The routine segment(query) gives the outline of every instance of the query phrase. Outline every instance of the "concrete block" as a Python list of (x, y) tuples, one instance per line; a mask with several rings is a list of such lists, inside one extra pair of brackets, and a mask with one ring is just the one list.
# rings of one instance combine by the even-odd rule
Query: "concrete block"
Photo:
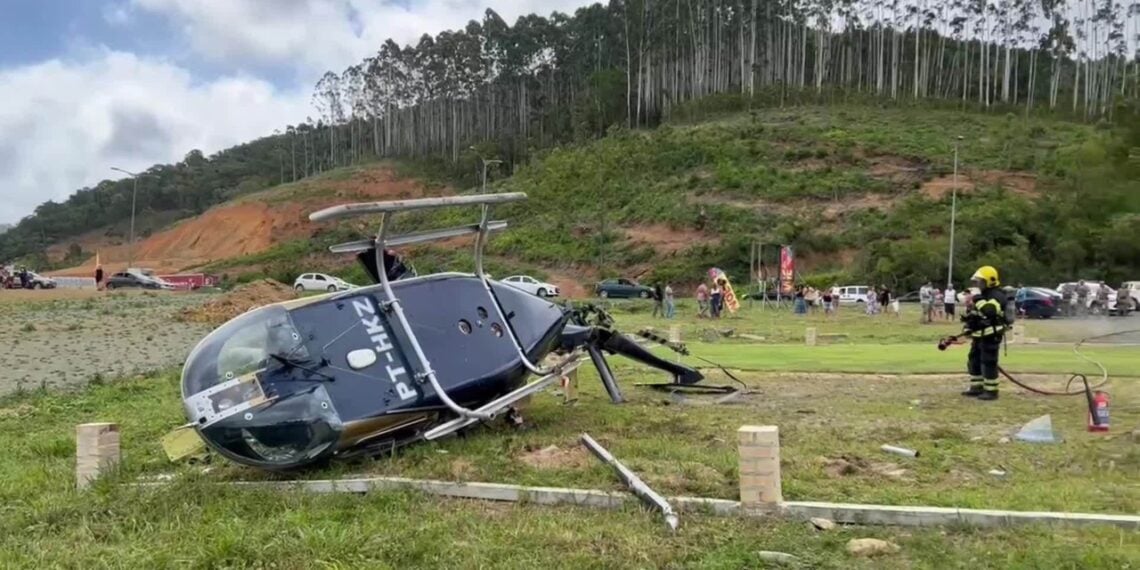
[(117, 467), (121, 459), (120, 442), (120, 434), (118, 425), (113, 423), (91, 423), (78, 425), (76, 429), (76, 479), (77, 489), (87, 489), (93, 481), (103, 474)]
[(742, 426), (738, 431), (739, 481), (741, 508), (745, 510), (769, 510), (775, 508), (782, 500), (782, 490), (780, 478), (779, 445), (778, 426)]

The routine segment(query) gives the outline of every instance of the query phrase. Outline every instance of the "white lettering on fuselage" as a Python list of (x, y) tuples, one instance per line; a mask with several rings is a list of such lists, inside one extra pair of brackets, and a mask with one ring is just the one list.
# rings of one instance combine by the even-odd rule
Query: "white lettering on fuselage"
[[(354, 308), (372, 342), (378, 355), (385, 357), (388, 363), (395, 363), (393, 355), (394, 347), (382, 322), (380, 316), (376, 314), (372, 304), (366, 299), (357, 299), (352, 302)], [(401, 400), (406, 400), (416, 397), (416, 393), (410, 384), (406, 369), (402, 366), (385, 365), (389, 380), (393, 383)]]

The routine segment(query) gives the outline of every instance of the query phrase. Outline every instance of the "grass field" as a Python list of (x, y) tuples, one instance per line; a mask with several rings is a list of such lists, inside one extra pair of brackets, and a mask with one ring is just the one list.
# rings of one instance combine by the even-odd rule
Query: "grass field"
[[(806, 568), (1135, 568), (1140, 562), (1140, 531), (1026, 528), (996, 531), (851, 527), (823, 533), (793, 521), (719, 519), (686, 514), (679, 535), (668, 536), (655, 516), (634, 507), (616, 512), (440, 500), (413, 493), (323, 496), (215, 488), (211, 481), (265, 479), (267, 475), (212, 460), (208, 475), (200, 465), (171, 466), (160, 450), (160, 435), (183, 422), (175, 370), (154, 377), (125, 379), (67, 394), (39, 389), (0, 399), (0, 559), (5, 567), (210, 567), (323, 568), (376, 567), (727, 568), (764, 567), (756, 552), (776, 549), (801, 556)], [(840, 317), (847, 344), (815, 347), (788, 344), (805, 324), (783, 314), (752, 311), (717, 323), (784, 341), (776, 345), (730, 339), (690, 344), (692, 352), (731, 367), (753, 392), (730, 404), (714, 405), (705, 397), (675, 398), (634, 386), (635, 382), (664, 381), (660, 374), (617, 357), (612, 359), (628, 403), (611, 405), (592, 371), (581, 371), (579, 400), (566, 405), (556, 390), (536, 396), (524, 413), (532, 427), (520, 432), (497, 423), (448, 440), (415, 446), (396, 456), (301, 474), (308, 479), (367, 474), (619, 490), (617, 478), (576, 443), (579, 433), (589, 432), (663, 494), (737, 498), (735, 430), (746, 423), (780, 426), (785, 499), (1129, 514), (1140, 511), (1140, 446), (1133, 431), (1140, 427), (1140, 381), (1114, 372), (1108, 389), (1112, 396), (1112, 433), (1094, 435), (1085, 431), (1083, 399), (1035, 396), (1006, 388), (997, 403), (961, 399), (963, 347), (940, 354), (927, 339), (953, 331), (954, 325), (919, 325), (914, 318), (892, 323), (849, 313)], [(73, 491), (75, 423), (116, 420), (123, 427), (124, 471), (82, 496)], [(1039, 370), (1032, 380), (1055, 388), (1081, 361), (1062, 345), (1010, 346), (1009, 368)], [(1025, 422), (1047, 412), (1064, 441), (1055, 445), (1005, 441)], [(902, 545), (900, 553), (872, 560), (853, 558), (843, 550), (847, 539), (881, 537)], [(1097, 346), (1087, 351), (1115, 371), (1140, 370), (1140, 350)], [(145, 492), (113, 484), (162, 473), (178, 474), (172, 487)], [(627, 330), (661, 322), (641, 313), (618, 312), (618, 325)], [(919, 459), (900, 458), (878, 450), (885, 443), (921, 450)], [(683, 316), (677, 323), (696, 335), (709, 324)], [(1048, 337), (1046, 327), (1063, 328), (1053, 323), (1031, 323), (1031, 334)], [(730, 383), (721, 371), (707, 370), (709, 383)], [(889, 344), (874, 344), (889, 329)]]

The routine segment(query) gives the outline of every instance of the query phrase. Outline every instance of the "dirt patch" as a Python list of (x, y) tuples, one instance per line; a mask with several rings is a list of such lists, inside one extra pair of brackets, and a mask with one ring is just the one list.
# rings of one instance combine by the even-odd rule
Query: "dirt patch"
[(549, 282), (559, 287), (562, 297), (580, 299), (590, 296), (590, 290), (580, 281), (580, 277), (561, 272), (551, 271), (547, 271)]
[(838, 458), (822, 458), (824, 465), (823, 470), (830, 478), (841, 478), (853, 476), (880, 476), (895, 479), (905, 478), (909, 471), (894, 463), (884, 462), (873, 462), (856, 456), (842, 456)]
[[(1036, 176), (1028, 173), (987, 170), (974, 172), (967, 174), (960, 172), (958, 176), (957, 187), (960, 192), (970, 192), (975, 190), (979, 184), (987, 186), (998, 186), (1021, 196), (1032, 197), (1038, 196)], [(947, 175), (924, 183), (921, 188), (922, 193), (932, 199), (937, 200), (951, 194), (955, 186), (953, 175)]]
[(473, 480), (479, 472), (471, 461), (464, 459), (454, 459), (449, 466), (449, 471), (453, 480), (462, 481), (466, 481)]
[(870, 159), (871, 163), (868, 174), (873, 177), (888, 180), (896, 184), (907, 185), (925, 180), (928, 175), (929, 165), (910, 159), (894, 156), (879, 156)]
[(832, 201), (822, 208), (822, 214), (824, 219), (831, 221), (837, 220), (849, 212), (874, 208), (882, 210), (886, 210), (892, 207), (897, 199), (889, 195), (873, 193), (854, 196), (844, 196), (840, 201)]
[(708, 235), (701, 232), (689, 229), (673, 228), (663, 224), (641, 225), (628, 227), (624, 231), (628, 239), (634, 242), (647, 244), (660, 254), (671, 255), (695, 246), (719, 243), (720, 238)]
[(200, 306), (185, 309), (178, 315), (185, 321), (219, 325), (256, 307), (297, 298), (296, 294), (290, 287), (271, 279), (265, 279), (240, 286), (227, 293)]
[(535, 469), (583, 469), (592, 461), (589, 455), (583, 448), (578, 447), (567, 449), (560, 448), (556, 445), (551, 445), (540, 449), (527, 451), (519, 456), (518, 460)]

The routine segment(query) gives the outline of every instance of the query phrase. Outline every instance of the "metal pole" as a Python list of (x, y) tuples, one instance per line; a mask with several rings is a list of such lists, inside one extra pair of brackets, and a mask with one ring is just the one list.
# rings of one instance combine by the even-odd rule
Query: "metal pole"
[(138, 176), (135, 174), (134, 179), (132, 197), (132, 204), (130, 228), (130, 233), (128, 255), (128, 269), (133, 265), (133, 250), (135, 226), (135, 214), (137, 194), (137, 190)]
[(947, 282), (947, 287), (952, 287), (955, 232), (956, 216), (956, 198), (958, 183), (958, 158), (959, 144), (963, 136), (958, 136), (954, 146), (954, 166), (953, 177), (952, 200), (952, 207), (950, 233), (950, 239)]

